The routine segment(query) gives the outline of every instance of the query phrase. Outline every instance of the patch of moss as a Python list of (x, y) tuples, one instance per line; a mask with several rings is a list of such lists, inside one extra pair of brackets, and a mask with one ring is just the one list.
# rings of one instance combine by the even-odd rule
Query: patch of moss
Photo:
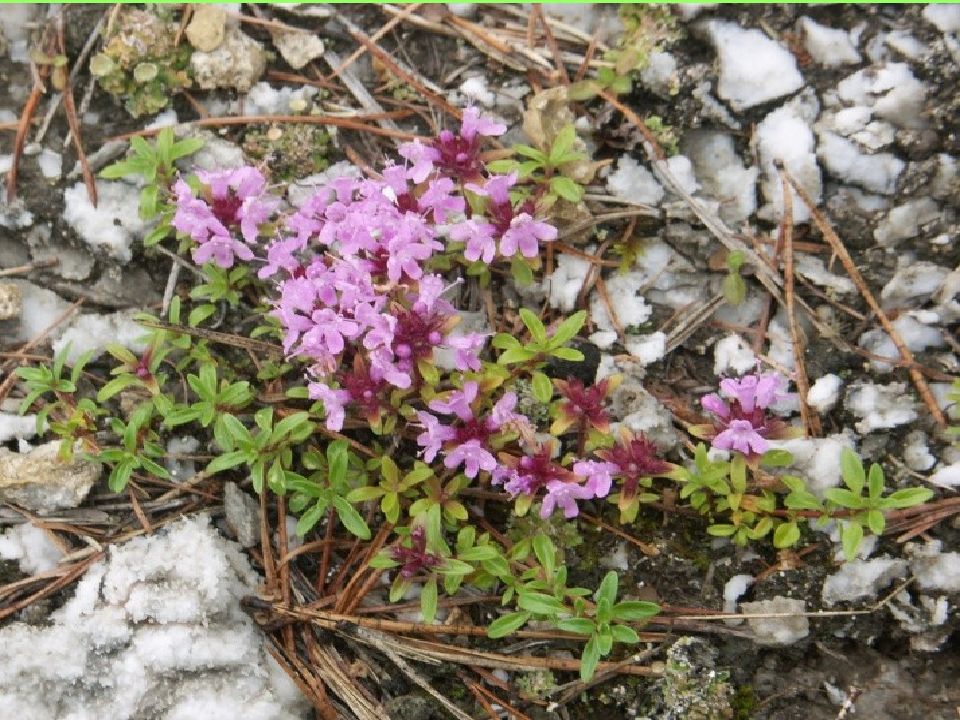
[(118, 16), (105, 37), (103, 50), (91, 58), (89, 68), (103, 90), (122, 100), (127, 111), (134, 117), (158, 112), (167, 106), (171, 98), (178, 90), (190, 86), (191, 81), (187, 70), (192, 48), (185, 42), (175, 42), (179, 26), (167, 18), (165, 9), (137, 9), (121, 6)]
[(268, 161), (273, 180), (287, 181), (305, 177), (321, 172), (329, 166), (330, 135), (320, 126), (304, 124), (291, 124), (282, 126), (258, 127), (246, 133), (242, 147), (246, 154), (255, 161)]

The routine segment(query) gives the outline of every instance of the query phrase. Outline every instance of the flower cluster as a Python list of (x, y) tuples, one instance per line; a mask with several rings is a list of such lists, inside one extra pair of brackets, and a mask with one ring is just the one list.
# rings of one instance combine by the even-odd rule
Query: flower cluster
[(769, 440), (786, 437), (789, 428), (783, 421), (770, 413), (769, 407), (788, 398), (786, 378), (775, 372), (762, 373), (758, 371), (738, 378), (725, 378), (720, 383), (720, 393), (711, 393), (701, 399), (701, 404), (713, 417), (713, 426), (696, 427), (697, 435), (711, 440), (713, 448), (738, 451), (749, 458), (759, 457), (769, 449)]

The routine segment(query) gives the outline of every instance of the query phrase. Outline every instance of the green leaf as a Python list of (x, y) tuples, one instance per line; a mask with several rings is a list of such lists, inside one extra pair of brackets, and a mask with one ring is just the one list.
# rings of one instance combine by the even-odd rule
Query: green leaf
[(505, 350), (498, 358), (498, 363), (503, 365), (530, 361), (537, 356), (537, 352), (523, 347), (518, 347)]
[(613, 639), (617, 642), (632, 644), (639, 642), (639, 635), (631, 628), (624, 625), (612, 625), (610, 629)]
[(875, 535), (880, 535), (883, 533), (885, 526), (885, 518), (882, 512), (878, 510), (871, 510), (867, 512), (867, 525), (872, 533)]
[(609, 571), (604, 577), (594, 595), (598, 603), (604, 600), (612, 605), (615, 603), (616, 599), (618, 584), (618, 577), (616, 571)]
[(523, 347), (518, 339), (512, 335), (505, 333), (500, 333), (495, 335), (491, 342), (493, 347), (499, 350), (504, 350)]
[(882, 501), (883, 507), (898, 508), (904, 508), (922, 504), (926, 502), (933, 497), (933, 492), (927, 488), (915, 487), (898, 490), (894, 492)]
[(586, 635), (592, 635), (596, 629), (595, 623), (591, 620), (584, 618), (569, 618), (558, 621), (556, 625), (558, 629), (562, 631)]
[(706, 530), (707, 534), (719, 537), (728, 537), (733, 535), (737, 530), (736, 526), (729, 524), (713, 524), (708, 526)]
[(840, 533), (843, 550), (846, 561), (850, 561), (854, 559), (858, 548), (863, 538), (863, 528), (859, 523), (851, 521), (852, 522), (842, 523)]
[(437, 571), (445, 575), (467, 575), (474, 572), (474, 567), (468, 563), (452, 558), (446, 558), (442, 564), (437, 567)]
[(563, 603), (554, 596), (535, 592), (522, 592), (518, 598), (518, 606), (522, 609), (541, 615), (553, 616), (565, 612), (566, 609)]
[(367, 486), (356, 488), (350, 491), (347, 496), (347, 500), (352, 503), (364, 502), (377, 499), (384, 495), (387, 492), (382, 487), (376, 486)]
[(513, 151), (520, 155), (536, 161), (542, 165), (548, 161), (548, 156), (538, 149), (525, 145), (514, 145)]
[(367, 540), (371, 539), (371, 531), (363, 519), (353, 506), (343, 497), (336, 495), (333, 499), (333, 503), (340, 521), (349, 532), (360, 539)]
[(600, 650), (597, 636), (594, 634), (586, 644), (581, 658), (580, 675), (581, 679), (585, 682), (591, 679), (594, 674), (600, 658)]
[(547, 334), (544, 326), (539, 317), (527, 308), (519, 308), (519, 315), (523, 323), (529, 331), (533, 340), (537, 343), (544, 344), (547, 342)]
[(601, 85), (595, 81), (591, 80), (587, 80), (571, 84), (568, 88), (568, 98), (572, 101), (576, 102), (588, 100), (597, 96), (603, 89)]
[(800, 530), (795, 522), (786, 522), (780, 524), (774, 532), (773, 539), (774, 546), (779, 549), (791, 547), (796, 544), (800, 537)]
[(789, 466), (793, 461), (793, 456), (789, 451), (781, 449), (772, 449), (763, 454), (761, 458), (761, 464), (768, 467), (782, 467)]
[(559, 165), (566, 161), (568, 155), (571, 151), (577, 138), (576, 130), (573, 124), (569, 123), (562, 128), (557, 134), (551, 147), (548, 159), (549, 163), (553, 165)]
[(824, 497), (828, 500), (842, 507), (853, 509), (858, 509), (863, 507), (863, 498), (858, 494), (843, 488), (830, 488), (824, 491)]
[(458, 559), (468, 562), (477, 562), (487, 560), (492, 560), (500, 555), (496, 547), (480, 545), (467, 548), (458, 554)]
[(561, 359), (573, 362), (580, 362), (584, 360), (584, 356), (582, 352), (574, 348), (560, 347), (550, 351), (550, 355)]
[(421, 600), (421, 613), (425, 623), (432, 624), (436, 615), (437, 607), (438, 591), (436, 579), (431, 577), (424, 585), (421, 591), (420, 602)]
[(319, 521), (323, 515), (327, 506), (327, 502), (317, 502), (310, 507), (298, 520), (296, 527), (296, 534), (303, 538)]
[(655, 603), (647, 601), (623, 601), (614, 605), (612, 609), (612, 617), (617, 620), (624, 621), (643, 621), (653, 616), (657, 615), (660, 611), (660, 607)]
[(531, 616), (531, 612), (519, 611), (506, 614), (496, 619), (488, 626), (487, 633), (488, 637), (492, 639), (496, 639), (504, 637), (514, 632), (519, 629), (528, 621)]
[(538, 561), (546, 572), (548, 578), (552, 578), (556, 570), (556, 547), (549, 537), (542, 533), (539, 533), (533, 537), (532, 542), (533, 550)]
[(587, 311), (581, 310), (566, 318), (557, 328), (553, 334), (550, 341), (550, 347), (553, 349), (559, 348), (575, 337), (583, 326), (586, 320)]
[(575, 203), (579, 202), (582, 198), (584, 193), (583, 187), (570, 178), (562, 175), (551, 178), (550, 183), (550, 190), (559, 197), (570, 202)]
[(511, 263), (511, 274), (517, 286), (522, 288), (528, 286), (532, 283), (534, 278), (532, 270), (528, 262), (522, 257), (517, 256), (512, 258)]
[(214, 474), (238, 466), (246, 461), (246, 454), (241, 451), (234, 451), (219, 456), (213, 459), (207, 466), (205, 470), (207, 474)]
[(880, 465), (875, 463), (870, 466), (868, 481), (868, 494), (870, 498), (874, 500), (878, 499), (882, 496), (884, 488), (885, 480), (883, 471)]
[(853, 493), (860, 495), (866, 481), (866, 477), (862, 462), (858, 455), (848, 448), (844, 448), (841, 452), (841, 471), (844, 482)]
[(537, 371), (532, 374), (531, 381), (531, 389), (534, 396), (538, 401), (545, 404), (549, 403), (553, 395), (553, 385), (549, 378), (542, 372)]
[(348, 458), (347, 442), (343, 440), (337, 440), (330, 443), (327, 448), (328, 476), (330, 484), (336, 486), (340, 485), (346, 481)]

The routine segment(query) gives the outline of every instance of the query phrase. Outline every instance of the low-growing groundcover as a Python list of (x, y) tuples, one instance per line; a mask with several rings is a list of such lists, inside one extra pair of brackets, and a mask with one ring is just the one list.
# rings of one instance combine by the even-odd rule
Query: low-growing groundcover
[[(789, 220), (775, 228), (784, 198), (770, 156), (801, 146), (786, 165), (837, 227), (872, 289), (886, 291), (894, 256), (949, 264), (953, 201), (932, 190), (944, 218), (917, 224), (948, 239), (881, 248), (903, 200), (947, 184), (955, 134), (933, 138), (894, 102), (942, 73), (933, 60), (897, 54), (939, 41), (914, 8), (909, 22), (865, 10), (711, 8), (696, 23), (674, 8), (622, 9), (622, 34), (602, 50), (546, 18), (568, 59), (569, 87), (559, 70), (487, 71), (484, 44), (514, 23), (512, 8), (490, 12), (481, 25), (418, 9), (413, 43), (379, 34), (373, 12), (344, 11), (373, 37), (370, 90), (387, 107), (433, 107), (435, 118), (417, 125), (409, 109), (394, 111), (404, 131), (446, 128), (392, 148), (354, 131), (283, 123), (353, 105), (337, 77), (293, 90), (286, 119), (258, 121), (215, 135), (182, 128), (133, 138), (101, 172), (106, 197), (137, 197), (148, 234), (124, 274), (157, 264), (159, 289), (173, 261), (163, 312), (141, 316), (145, 351), (116, 347), (92, 362), (67, 349), (20, 372), (13, 393), (64, 453), (96, 457), (115, 496), (99, 489), (75, 517), (109, 508), (106, 529), (59, 525), (61, 539), (109, 544), (163, 527), (179, 511), (220, 510), (267, 580), (259, 596), (242, 603), (264, 629), (264, 639), (324, 717), (496, 716), (500, 707), (516, 717), (819, 717), (832, 717), (863, 688), (859, 710), (896, 716), (904, 702), (882, 702), (902, 689), (917, 708), (949, 704), (951, 595), (938, 568), (957, 558), (949, 488), (932, 504), (923, 474), (939, 459), (950, 473), (950, 442), (898, 387), (913, 417), (911, 438), (881, 415), (874, 368), (898, 350), (877, 340), (861, 346), (862, 368), (843, 340), (881, 332), (851, 282), (832, 274), (831, 251), (795, 196), (793, 250), (782, 246)], [(233, 90), (204, 94), (188, 78), (177, 12), (161, 13), (177, 56), (136, 69), (102, 61), (118, 48), (105, 42), (89, 67), (101, 87), (135, 115), (167, 105), (182, 119), (210, 100), (211, 124), (306, 82), (274, 56), (267, 76), (230, 111)], [(901, 129), (859, 160), (911, 161), (889, 202), (832, 184), (882, 185), (841, 165), (836, 124), (824, 108), (856, 102), (841, 114), (860, 146), (884, 141), (888, 119)], [(813, 332), (798, 309), (812, 389), (783, 354), (786, 318), (756, 279), (794, 275), (785, 261), (795, 252), (797, 301), (812, 304)], [(247, 6), (247, 23), (228, 32), (270, 43), (279, 18), (308, 26), (345, 58), (354, 28)], [(694, 200), (738, 229), (751, 252), (723, 250), (652, 160), (658, 143), (674, 176), (701, 183)], [(420, 89), (380, 64), (378, 42), (404, 60), (449, 56), (466, 74), (422, 70), (449, 93), (447, 102)], [(755, 98), (722, 81), (751, 70), (736, 62), (748, 41), (794, 71), (755, 85)], [(900, 329), (951, 324), (929, 295), (914, 303), (881, 298)], [(846, 68), (822, 68), (819, 39), (839, 33), (860, 50)], [(931, 381), (956, 372), (946, 352), (919, 360)], [(512, 83), (529, 79), (521, 139)], [(326, 168), (343, 150), (354, 151), (317, 185), (293, 181)], [(754, 617), (747, 624), (719, 616), (740, 600)], [(89, 143), (142, 126), (84, 129)], [(238, 502), (254, 520), (241, 532), (233, 524)], [(143, 25), (121, 11), (113, 30)], [(942, 127), (944, 102), (923, 116)], [(909, 448), (930, 454), (929, 465), (908, 460)], [(822, 429), (808, 423), (815, 396)], [(435, 28), (464, 33), (457, 46)], [(31, 194), (29, 161), (20, 187)], [(851, 207), (874, 213), (865, 225)], [(690, 320), (695, 334), (670, 330)], [(428, 697), (431, 686), (454, 705)], [(912, 365), (890, 371), (904, 381)]]
[[(850, 450), (842, 454), (844, 486), (815, 496), (801, 478), (770, 471), (793, 463), (789, 453), (769, 443), (801, 432), (771, 409), (789, 399), (787, 377), (765, 369), (719, 380), (719, 392), (701, 398), (710, 422), (690, 428), (703, 442), (669, 459), (642, 432), (612, 431), (606, 399), (622, 378), (614, 374), (594, 383), (551, 375), (551, 359), (582, 362), (584, 353), (572, 346), (587, 317), (582, 311), (546, 326), (532, 309), (520, 308), (518, 334), (462, 331), (452, 298), (466, 279), (488, 288), (505, 269), (520, 283), (540, 270), (544, 248), (558, 237), (539, 188), (488, 170), (482, 156), (485, 140), (506, 130), (471, 107), (464, 110), (460, 130), (400, 145), (399, 161), (386, 164), (375, 177), (341, 176), (320, 187), (296, 209), (284, 206), (282, 185), (272, 185), (257, 167), (175, 176), (172, 163), (200, 146), (162, 131), (154, 143), (135, 139), (132, 156), (105, 170), (106, 177), (141, 175), (148, 181), (145, 213), (159, 219), (152, 243), (173, 235), (207, 279), (192, 290), (185, 317), (180, 297), (139, 356), (116, 345), (109, 350), (118, 363), (94, 399), (77, 390), (84, 358), (67, 373), (61, 357), (53, 366), (18, 371), (29, 390), (21, 409), (39, 406), (38, 422), (62, 437), (64, 455), (79, 448), (107, 465), (111, 490), (121, 492), (138, 473), (166, 479), (161, 438), (174, 431), (207, 437), (213, 455), (203, 472), (250, 479), (257, 494), (281, 498), (298, 517), (295, 533), (309, 542), (345, 532), (359, 539), (369, 568), (390, 581), (390, 602), (417, 597), (422, 623), (435, 623), (444, 598), (459, 599), (478, 592), (501, 597), (485, 634), (496, 640), (526, 628), (553, 629), (572, 637), (582, 680), (591, 681), (602, 657), (620, 658), (641, 640), (638, 631), (661, 610), (656, 603), (631, 597), (612, 570), (598, 580), (571, 573), (557, 544), (558, 517), (574, 521), (586, 505), (595, 513), (612, 503), (621, 528), (630, 528), (644, 504), (660, 503), (665, 491), (709, 521), (706, 534), (789, 549), (801, 541), (807, 525), (837, 523), (845, 557), (853, 558), (866, 533), (883, 533), (886, 512), (922, 503), (933, 495), (925, 487), (888, 491), (878, 464), (867, 470)], [(257, 317), (251, 338), (280, 344), (276, 358), (242, 358), (224, 352), (202, 332), (221, 306), (234, 318)], [(504, 523), (534, 514), (523, 537), (510, 536)], [(199, 334), (176, 329), (184, 321)]]

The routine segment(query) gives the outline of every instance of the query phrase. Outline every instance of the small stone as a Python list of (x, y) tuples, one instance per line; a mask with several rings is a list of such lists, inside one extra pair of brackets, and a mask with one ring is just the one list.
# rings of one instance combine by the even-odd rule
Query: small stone
[(190, 62), (194, 77), (200, 89), (233, 88), (240, 92), (247, 92), (262, 75), (266, 67), (266, 56), (260, 43), (246, 35), (236, 27), (227, 29), (223, 42), (214, 50), (209, 52), (198, 51), (192, 54)]
[(11, 283), (2, 283), (0, 286), (0, 321), (19, 319), (22, 311), (22, 292), (19, 286)]
[(749, 614), (791, 614), (791, 616), (765, 617), (747, 618), (748, 624), (755, 634), (756, 642), (761, 645), (789, 645), (809, 635), (809, 621), (805, 614), (806, 606), (803, 600), (779, 596), (768, 600), (740, 604), (742, 612)]
[(271, 30), (271, 37), (275, 46), (283, 58), (293, 69), (298, 70), (304, 67), (311, 61), (321, 56), (325, 50), (324, 42), (313, 33), (304, 31), (282, 30)]
[(46, 513), (79, 506), (100, 476), (100, 466), (96, 463), (75, 457), (70, 461), (64, 461), (59, 456), (60, 441), (55, 440), (37, 447), (25, 454), (15, 453), (0, 447), (0, 500), (17, 504), (33, 512)]
[(193, 16), (185, 31), (186, 36), (191, 45), (202, 52), (209, 52), (215, 50), (224, 40), (227, 16), (223, 7), (215, 5), (196, 5)]
[(257, 545), (260, 540), (260, 514), (258, 502), (242, 491), (236, 483), (227, 482), (224, 486), (223, 506), (227, 523), (235, 535), (239, 544), (245, 548)]

